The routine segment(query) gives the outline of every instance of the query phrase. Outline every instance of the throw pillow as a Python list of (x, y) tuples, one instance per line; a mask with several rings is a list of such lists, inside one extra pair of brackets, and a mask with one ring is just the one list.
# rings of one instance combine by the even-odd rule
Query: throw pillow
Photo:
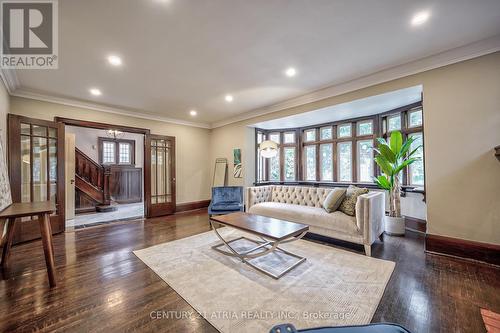
[(370, 191), (366, 188), (359, 188), (355, 186), (351, 185), (352, 186), (349, 186), (346, 192), (346, 195), (339, 208), (339, 210), (346, 214), (351, 216), (355, 216), (355, 210), (357, 199), (360, 195), (366, 194)]
[(334, 188), (327, 196), (324, 201), (323, 204), (323, 208), (329, 213), (336, 211), (339, 207), (344, 199), (346, 195), (346, 189), (344, 188)]

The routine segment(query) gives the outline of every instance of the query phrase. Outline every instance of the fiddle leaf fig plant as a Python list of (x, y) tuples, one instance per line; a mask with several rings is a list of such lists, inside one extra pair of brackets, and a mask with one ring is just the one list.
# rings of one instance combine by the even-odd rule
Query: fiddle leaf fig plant
[(389, 191), (390, 206), (389, 204), (389, 217), (401, 217), (401, 208), (400, 203), (401, 185), (400, 174), (403, 169), (421, 158), (413, 157), (421, 145), (411, 150), (415, 138), (410, 137), (403, 143), (403, 137), (400, 131), (392, 131), (389, 144), (384, 138), (377, 138), (377, 148), (373, 148), (376, 153), (375, 161), (380, 168), (382, 175), (374, 178), (374, 182), (382, 189)]

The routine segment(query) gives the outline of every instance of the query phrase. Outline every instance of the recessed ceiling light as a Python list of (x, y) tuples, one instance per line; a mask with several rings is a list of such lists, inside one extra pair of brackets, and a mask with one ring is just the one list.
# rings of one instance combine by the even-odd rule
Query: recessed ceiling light
[(196, 110), (192, 110), (189, 112), (191, 116), (196, 116), (197, 115), (197, 111)]
[(114, 66), (121, 66), (122, 64), (122, 60), (119, 56), (113, 55), (111, 55), (107, 57), (109, 63)]
[(285, 72), (286, 76), (290, 77), (294, 77), (297, 73), (296, 69), (292, 67), (291, 67), (287, 69), (286, 70)]
[(412, 19), (411, 23), (413, 26), (417, 26), (421, 25), (426, 22), (429, 18), (430, 17), (430, 13), (427, 11), (423, 11), (414, 15)]
[(92, 88), (89, 90), (91, 94), (95, 96), (99, 96), (102, 95), (101, 91), (99, 89), (95, 88)]
[(234, 99), (232, 95), (229, 94), (225, 96), (225, 101), (229, 103), (233, 101)]

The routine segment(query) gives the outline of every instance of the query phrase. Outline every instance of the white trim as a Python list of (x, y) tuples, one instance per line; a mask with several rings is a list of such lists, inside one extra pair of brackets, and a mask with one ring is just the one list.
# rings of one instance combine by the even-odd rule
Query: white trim
[(20, 83), (17, 76), (16, 71), (13, 69), (1, 68), (0, 71), (0, 76), (9, 94), (11, 94), (15, 91), (20, 87)]
[(89, 103), (72, 99), (52, 96), (44, 94), (29, 91), (21, 88), (10, 94), (13, 96), (48, 102), (80, 108), (84, 108), (104, 112), (123, 115), (143, 119), (158, 121), (180, 125), (211, 129), (209, 124), (186, 121), (177, 119), (144, 113), (137, 110), (116, 108), (93, 103)]
[(250, 111), (228, 119), (210, 124), (187, 121), (178, 119), (148, 114), (138, 110), (111, 107), (93, 103), (89, 103), (70, 98), (58, 97), (31, 91), (21, 88), (15, 70), (0, 69), (0, 75), (10, 95), (15, 96), (70, 106), (90, 109), (98, 111), (124, 115), (137, 118), (152, 120), (181, 125), (210, 129), (221, 127), (226, 125), (279, 111), (347, 93), (375, 85), (415, 74), (492, 53), (500, 51), (500, 34), (496, 36), (411, 62), (382, 70), (366, 76), (357, 78), (338, 84), (319, 89), (307, 94), (265, 107)]
[(314, 91), (310, 93), (275, 104), (244, 113), (240, 115), (221, 121), (212, 123), (210, 128), (218, 128), (226, 125), (279, 111), (347, 93), (379, 84), (419, 73), (488, 54), (500, 51), (500, 34), (496, 36), (477, 42), (453, 49), (411, 62), (379, 71), (372, 74)]

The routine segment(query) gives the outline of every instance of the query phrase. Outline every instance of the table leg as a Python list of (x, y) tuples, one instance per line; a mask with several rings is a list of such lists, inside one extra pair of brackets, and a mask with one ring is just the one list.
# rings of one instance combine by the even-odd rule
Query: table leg
[[(1, 263), (2, 267), (6, 266), (8, 262), (8, 260), (10, 256), (10, 252), (14, 235), (15, 218), (9, 218), (5, 220), (7, 224), (7, 229), (6, 238), (4, 242), (2, 255), (2, 259)], [(1, 231), (3, 234), (3, 229)]]
[(50, 287), (55, 287), (56, 285), (55, 269), (54, 252), (52, 240), (52, 233), (50, 223), (50, 219), (49, 214), (42, 214), (38, 216), (39, 220), (43, 246), (48, 275)]

